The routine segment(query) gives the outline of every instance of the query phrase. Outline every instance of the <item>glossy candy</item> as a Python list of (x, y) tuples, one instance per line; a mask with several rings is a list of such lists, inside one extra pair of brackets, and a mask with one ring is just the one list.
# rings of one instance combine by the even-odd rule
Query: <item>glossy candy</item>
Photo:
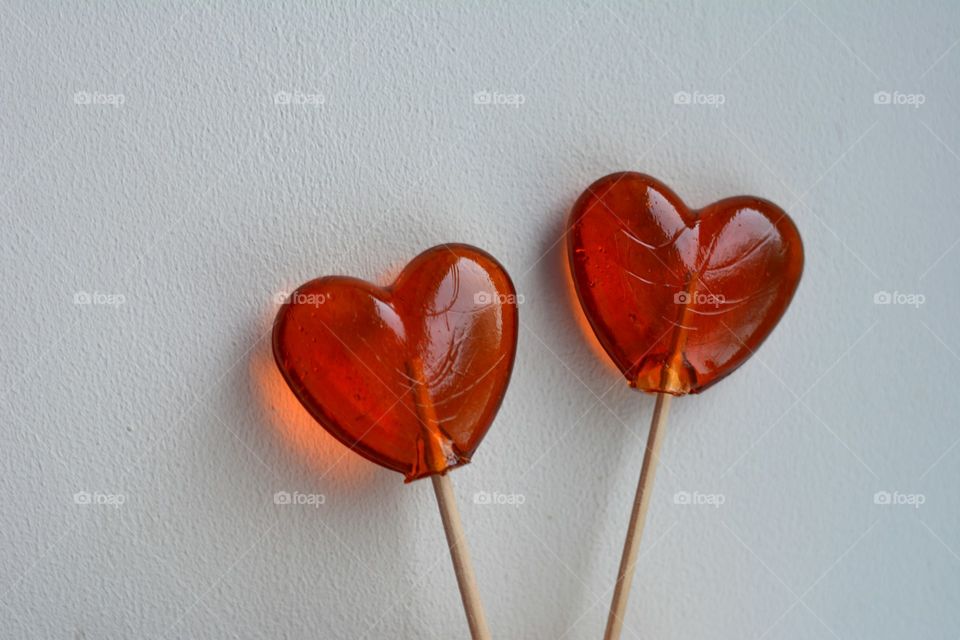
[(407, 482), (468, 463), (496, 414), (509, 381), (516, 348), (518, 322), (515, 291), (507, 272), (492, 256), (476, 248), (460, 244), (444, 244), (428, 250), (409, 263), (392, 285), (383, 289), (354, 278), (335, 276), (312, 280), (297, 289), (279, 311), (273, 329), (273, 349), (277, 365), (296, 396), (316, 420), (344, 444), (374, 462), (404, 474)]
[(698, 210), (690, 210), (665, 184), (640, 173), (624, 172), (603, 177), (588, 188), (575, 203), (569, 220), (568, 251), (574, 285), (585, 314), (603, 348), (634, 387), (651, 392), (666, 392), (676, 395), (700, 392), (730, 374), (754, 352), (777, 324), (797, 288), (803, 265), (802, 243), (795, 225), (783, 210), (767, 200), (746, 196), (725, 199)]

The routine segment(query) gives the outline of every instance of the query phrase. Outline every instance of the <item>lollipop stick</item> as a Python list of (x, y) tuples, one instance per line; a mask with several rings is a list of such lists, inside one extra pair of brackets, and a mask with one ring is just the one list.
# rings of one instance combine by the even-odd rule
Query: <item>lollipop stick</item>
[[(473, 640), (490, 640), (490, 635), (485, 616), (452, 484), (446, 473), (434, 473), (431, 477), (442, 521), (470, 631)], [(408, 374), (414, 382), (413, 388), (415, 403), (423, 431), (421, 438), (421, 455), (431, 468), (441, 468), (438, 461), (447, 460), (452, 453), (449, 449), (449, 440), (441, 432), (435, 409), (426, 384), (426, 376), (422, 362), (418, 357), (407, 363)]]
[(638, 485), (632, 509), (612, 603), (609, 613), (604, 640), (617, 640), (621, 633), (648, 507), (650, 502), (663, 434), (672, 396), (665, 393), (658, 393), (645, 451)]
[(471, 560), (457, 506), (452, 484), (447, 474), (431, 476), (460, 592), (473, 640), (489, 640), (490, 636)]

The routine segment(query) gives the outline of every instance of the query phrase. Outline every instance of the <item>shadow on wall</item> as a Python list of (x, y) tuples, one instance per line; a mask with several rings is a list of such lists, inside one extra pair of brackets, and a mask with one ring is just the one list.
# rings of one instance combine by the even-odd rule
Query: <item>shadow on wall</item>
[[(629, 388), (626, 379), (603, 349), (581, 307), (574, 285), (569, 262), (566, 231), (569, 213), (567, 209), (552, 211), (550, 230), (544, 234), (541, 261), (531, 272), (537, 288), (541, 290), (541, 298), (552, 302), (551, 323), (563, 336), (564, 344), (569, 346), (569, 368), (594, 390), (585, 394), (584, 401), (589, 404), (597, 402), (597, 406), (575, 424), (571, 421), (565, 428), (597, 433), (598, 446), (605, 444), (609, 449), (609, 457), (603, 458), (610, 469), (627, 469), (627, 475), (638, 474), (646, 435), (645, 425), (654, 403), (653, 396)], [(585, 501), (578, 508), (582, 520), (599, 525), (568, 532), (562, 540), (563, 548), (571, 551), (570, 569), (578, 575), (598, 575), (612, 586), (617, 567), (618, 557), (597, 556), (594, 552), (604, 549), (611, 521), (620, 524), (629, 512), (629, 504), (612, 505), (602, 501)], [(556, 614), (551, 631), (558, 635), (585, 623), (577, 603), (596, 601), (596, 595), (580, 582), (574, 581), (560, 590), (560, 598), (572, 604)], [(556, 464), (547, 466), (539, 482), (556, 487), (569, 486), (569, 468)], [(596, 495), (613, 495), (619, 473), (606, 472), (598, 474)], [(625, 411), (641, 426), (632, 437), (611, 413)], [(542, 499), (558, 510), (563, 509), (566, 498), (547, 495)], [(531, 638), (543, 633), (544, 629), (531, 627), (524, 630)], [(590, 549), (591, 553), (573, 553), (575, 549)], [(569, 383), (577, 387), (581, 384), (571, 377)], [(613, 409), (609, 411), (602, 409), (601, 402)], [(593, 394), (600, 394), (599, 402)]]

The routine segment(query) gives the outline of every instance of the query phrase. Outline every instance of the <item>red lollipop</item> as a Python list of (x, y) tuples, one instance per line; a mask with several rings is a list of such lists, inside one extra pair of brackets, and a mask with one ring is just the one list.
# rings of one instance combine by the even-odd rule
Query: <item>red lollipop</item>
[(601, 345), (633, 387), (658, 395), (605, 637), (619, 638), (662, 435), (671, 396), (699, 392), (723, 379), (746, 361), (772, 331), (789, 304), (798, 285), (803, 265), (803, 251), (799, 233), (787, 213), (769, 201), (749, 196), (727, 198), (697, 210), (689, 209), (667, 186), (649, 176), (628, 171), (605, 176), (586, 189), (574, 206), (569, 221), (568, 251), (572, 276), (581, 306)]
[(283, 376), (304, 407), (331, 434), (354, 451), (376, 463), (404, 474), (407, 482), (430, 475), (434, 485), (472, 635), (475, 639), (489, 636), (447, 470), (467, 464), (494, 419), (509, 382), (516, 349), (518, 322), (515, 289), (505, 269), (487, 252), (462, 244), (446, 244), (429, 249), (410, 262), (392, 285), (382, 288), (354, 278), (335, 276), (312, 280), (294, 291), (278, 313), (273, 332), (274, 357)]

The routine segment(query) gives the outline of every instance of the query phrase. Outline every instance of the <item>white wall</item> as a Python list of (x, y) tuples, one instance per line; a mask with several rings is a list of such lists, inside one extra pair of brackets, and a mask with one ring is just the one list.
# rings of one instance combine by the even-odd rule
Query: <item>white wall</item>
[[(956, 4), (788, 1), (769, 3), (463, 3), (442, 8), (417, 0), (378, 4), (57, 3), (24, 1), (0, 5), (0, 210), (3, 222), (0, 291), (0, 451), (0, 635), (12, 638), (447, 638), (467, 631), (429, 482), (409, 484), (345, 451), (292, 404), (271, 362), (267, 337), (278, 292), (319, 274), (347, 273), (384, 283), (414, 254), (441, 241), (473, 242), (502, 259), (525, 297), (517, 367), (501, 413), (471, 465), (453, 475), (490, 622), (496, 638), (597, 638), (602, 630), (653, 402), (628, 388), (584, 340), (573, 314), (558, 239), (572, 201), (590, 181), (613, 170), (638, 169), (664, 179), (695, 207), (739, 192), (765, 196), (788, 208), (801, 230), (808, 254), (804, 279), (788, 315), (754, 360), (707, 394), (674, 402), (626, 632), (642, 638), (956, 638), (960, 624), (959, 394), (960, 168), (960, 9)], [(277, 491), (323, 494), (320, 507), (274, 505)], [(675, 505), (679, 491), (723, 495), (721, 508)], [(875, 305), (877, 291), (924, 294), (922, 306)], [(923, 495), (921, 507), (874, 504), (877, 491)], [(478, 491), (523, 495), (521, 506), (474, 505)], [(678, 92), (723, 95), (722, 107), (674, 104)], [(923, 105), (874, 104), (877, 91), (923, 95)], [(522, 95), (521, 106), (474, 104), (480, 91)], [(275, 105), (277, 92), (322, 96), (322, 105)], [(122, 507), (74, 503), (77, 492), (120, 497)]]

